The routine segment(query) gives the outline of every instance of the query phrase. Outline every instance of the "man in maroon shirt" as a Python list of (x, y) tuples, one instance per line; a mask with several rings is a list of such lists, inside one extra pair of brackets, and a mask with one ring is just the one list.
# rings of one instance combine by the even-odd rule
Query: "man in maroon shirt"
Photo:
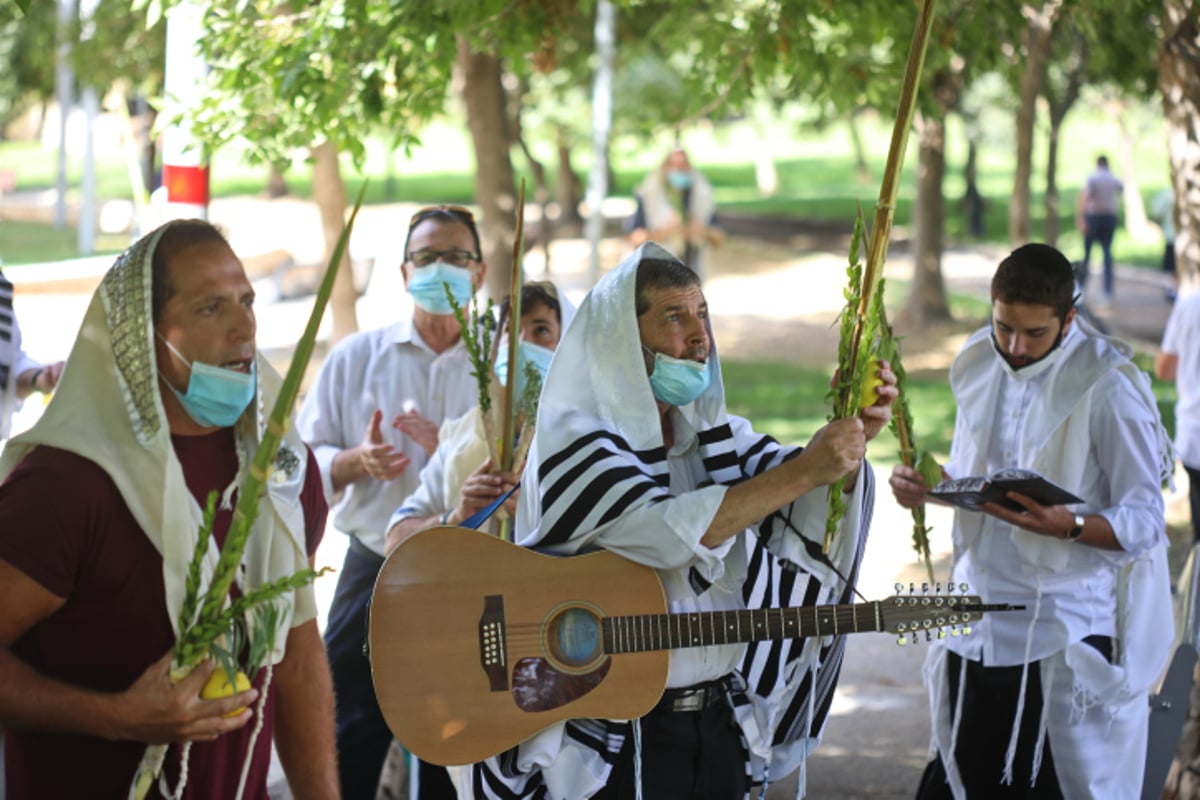
[[(310, 586), (285, 595), (271, 670), (261, 670), (253, 688), (227, 699), (201, 700), (200, 691), (215, 665), (206, 661), (176, 684), (169, 675), (185, 579), (203, 504), (213, 490), (224, 498), (213, 529), (217, 548), (223, 542), (236, 500), (278, 389), (278, 377), (256, 353), (252, 287), (227, 241), (207, 222), (171, 222), (130, 247), (107, 274), (91, 304), (54, 399), (36, 427), (11, 442), (0, 460), (0, 715), (5, 732), (5, 767), (8, 797), (126, 798), (146, 745), (171, 743), (163, 773), (169, 791), (184, 781), (184, 798), (234, 797), (249, 759), (244, 798), (263, 798), (273, 738), (295, 797), (338, 797), (331, 682)], [(319, 543), (327, 512), (316, 464), (299, 438), (288, 432), (273, 466), (233, 592), (245, 592), (306, 567)]]

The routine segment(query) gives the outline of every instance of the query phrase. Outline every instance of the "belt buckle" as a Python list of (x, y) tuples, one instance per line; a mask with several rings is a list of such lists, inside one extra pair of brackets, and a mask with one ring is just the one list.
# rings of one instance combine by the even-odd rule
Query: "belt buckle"
[(672, 700), (671, 710), (674, 712), (692, 712), (704, 710), (708, 703), (708, 692), (707, 688), (700, 688), (677, 697)]

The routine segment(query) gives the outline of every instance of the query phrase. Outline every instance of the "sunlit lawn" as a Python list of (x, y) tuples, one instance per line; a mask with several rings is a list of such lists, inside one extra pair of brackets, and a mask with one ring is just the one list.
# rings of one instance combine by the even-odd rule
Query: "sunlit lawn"
[[(885, 115), (865, 115), (859, 123), (868, 175), (864, 177), (857, 170), (848, 126), (840, 122), (817, 129), (783, 116), (765, 134), (746, 121), (697, 126), (684, 134), (685, 145), (713, 184), (720, 210), (732, 214), (766, 214), (813, 220), (837, 220), (849, 226), (860, 204), (869, 217), (876, 201), (892, 123)], [(394, 201), (472, 203), (475, 191), (470, 143), (461, 119), (453, 115), (431, 125), (410, 153), (390, 152), (380, 141), (368, 140), (366, 160), (359, 166), (345, 158), (341, 170), (352, 197), (365, 176), (370, 176), (367, 203)], [(1059, 170), (1061, 248), (1073, 258), (1082, 257), (1080, 238), (1073, 225), (1074, 198), (1097, 153), (1117, 150), (1120, 135), (1114, 122), (1099, 112), (1083, 109), (1072, 113), (1064, 127)], [(985, 241), (1007, 241), (1007, 210), (1013, 170), (1012, 122), (1001, 108), (981, 143), (978, 182), (987, 199)], [(654, 142), (619, 136), (611, 146), (613, 183), (610, 195), (628, 197), (647, 170), (657, 164), (671, 143), (666, 132)], [(0, 142), (0, 170), (15, 171), (17, 190), (49, 189), (55, 184), (56, 153), (37, 142)], [(261, 194), (266, 182), (267, 168), (247, 165), (242, 147), (230, 145), (217, 152), (212, 161), (213, 196)], [(966, 148), (959, 123), (952, 117), (947, 128), (947, 163), (945, 180), (947, 245), (969, 240), (958, 201), (965, 189), (961, 170)], [(1165, 148), (1159, 127), (1149, 126), (1134, 153), (1146, 201), (1166, 183)], [(101, 153), (97, 168), (100, 200), (130, 197), (129, 179), (123, 154), (119, 151)], [(918, 149), (914, 138), (909, 143), (895, 217), (897, 227), (911, 226)], [(1160, 242), (1136, 242), (1121, 228), (1114, 243), (1118, 258), (1125, 262), (1155, 267), (1162, 251)], [(762, 197), (755, 181), (755, 155), (767, 151), (779, 177), (776, 193)], [(311, 171), (300, 152), (285, 177), (293, 193), (302, 197), (311, 195)], [(1035, 163), (1032, 206), (1034, 238), (1043, 228), (1043, 164)], [(553, 181), (557, 154), (534, 134), (530, 145)], [(30, 261), (9, 231), (0, 231), (8, 263)], [(574, 169), (585, 179), (590, 165), (589, 149), (582, 143), (575, 157)], [(518, 152), (513, 151), (514, 170), (533, 187), (532, 173)], [(68, 160), (71, 185), (77, 187), (82, 159), (74, 155)], [(1045, 156), (1039, 147), (1035, 162)]]
[[(748, 418), (760, 432), (766, 433), (786, 444), (805, 444), (818, 428), (826, 423), (831, 403), (827, 398), (829, 373), (827, 369), (768, 362), (731, 360), (721, 361), (730, 413)], [(921, 447), (931, 450), (942, 460), (947, 456), (954, 423), (954, 402), (948, 386), (942, 378), (923, 378), (909, 380), (908, 389), (912, 407), (921, 410), (916, 424)], [(885, 431), (871, 446), (870, 457), (881, 464), (893, 464), (897, 462), (895, 438)]]

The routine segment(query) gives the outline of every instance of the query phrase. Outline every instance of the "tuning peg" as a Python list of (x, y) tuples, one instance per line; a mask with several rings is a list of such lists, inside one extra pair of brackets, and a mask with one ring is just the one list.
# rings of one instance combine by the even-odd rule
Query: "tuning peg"
[(969, 587), (967, 583), (964, 582), (959, 584), (959, 590), (961, 594), (967, 594)]
[(947, 635), (945, 629), (940, 629), (937, 634), (937, 638), (940, 640), (944, 640)]
[(972, 627), (968, 625), (964, 625), (962, 629), (963, 635), (970, 635), (972, 631)]
[(957, 627), (950, 628), (950, 637), (957, 637), (961, 634)]
[(905, 646), (908, 642), (906, 635), (900, 635), (897, 640), (897, 646)]
[(931, 631), (927, 630), (925, 632), (925, 641), (927, 642), (931, 642), (932, 640), (932, 635)]
[(903, 589), (903, 584), (899, 582), (895, 582), (894, 587), (895, 593), (898, 594), (902, 593)]
[(929, 590), (929, 583), (927, 582), (923, 582), (922, 585), (922, 593), (924, 594), (928, 594)]

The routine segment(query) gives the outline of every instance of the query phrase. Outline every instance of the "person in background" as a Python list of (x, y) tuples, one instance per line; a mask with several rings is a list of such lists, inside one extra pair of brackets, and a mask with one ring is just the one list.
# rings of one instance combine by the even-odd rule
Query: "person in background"
[(1114, 295), (1114, 265), (1112, 253), (1112, 244), (1117, 225), (1123, 185), (1110, 170), (1107, 157), (1102, 155), (1097, 158), (1095, 171), (1087, 178), (1083, 191), (1078, 195), (1076, 219), (1077, 226), (1084, 235), (1084, 254), (1080, 279), (1081, 289), (1086, 288), (1093, 244), (1099, 244), (1103, 258), (1103, 297), (1101, 305), (1111, 305)]
[[(246, 797), (265, 798), (273, 742), (295, 798), (337, 798), (332, 682), (316, 619), (317, 607), (311, 584), (281, 594), (273, 647), (250, 689), (224, 699), (204, 700), (200, 692), (217, 664), (206, 660), (176, 683), (169, 672), (187, 580), (207, 498), (213, 493), (223, 497), (213, 523), (214, 540), (223, 543), (282, 380), (257, 350), (254, 292), (240, 261), (220, 233), (205, 221), (172, 221), (138, 241), (107, 272), (93, 298), (54, 397), (33, 429), (9, 441), (0, 460), (0, 720), (4, 724), (8, 798), (126, 798), (147, 744), (171, 743), (162, 772), (168, 784), (194, 800), (234, 797), (245, 779)], [(243, 595), (308, 568), (324, 530), (327, 509), (314, 459), (294, 432), (283, 436), (234, 587)]]
[[(344, 800), (374, 800), (383, 765), (392, 737), (376, 701), (369, 660), (364, 651), (367, 614), (375, 581), (384, 559), (385, 537), (390, 516), (418, 486), (420, 471), (437, 448), (439, 425), (467, 412), (477, 400), (476, 384), (447, 292), (464, 308), (487, 275), (474, 218), (467, 208), (440, 205), (420, 209), (411, 217), (404, 244), (402, 269), (406, 288), (414, 304), (412, 315), (384, 328), (353, 334), (330, 351), (298, 415), (297, 430), (316, 455), (336, 529), (351, 537), (331, 607), (325, 637), (335, 683), (340, 782)], [(443, 773), (444, 791), (453, 792)]]
[(0, 271), (0, 442), (9, 437), (13, 413), (19, 409), (21, 401), (35, 391), (49, 395), (57, 384), (65, 363), (61, 361), (50, 364), (43, 364), (29, 357), (23, 349), (21, 330), (16, 317), (13, 300), (13, 285)]
[(692, 166), (685, 150), (677, 145), (665, 158), (660, 168), (648, 174), (635, 191), (636, 210), (626, 224), (627, 240), (636, 247), (651, 239), (674, 252), (682, 254), (682, 262), (703, 278), (708, 247), (718, 247), (725, 237), (716, 224), (716, 206), (712, 187), (705, 177)]
[[(1085, 500), (1079, 507), (1044, 506), (1017, 492), (1007, 493), (1022, 511), (987, 502), (977, 511), (954, 511), (952, 583), (967, 585), (987, 603), (1012, 603), (1025, 609), (987, 615), (974, 623), (971, 635), (937, 641), (928, 652), (924, 673), (930, 695), (934, 757), (921, 779), (917, 800), (984, 798), (1140, 798), (1148, 735), (1148, 694), (1173, 648), (1172, 613), (1161, 483), (1171, 472), (1170, 448), (1147, 377), (1131, 360), (1132, 350), (1122, 342), (1099, 334), (1076, 314), (1073, 267), (1059, 251), (1045, 244), (1026, 244), (1000, 262), (991, 285), (992, 321), (969, 338), (951, 366), (950, 381), (958, 412), (945, 475), (957, 478), (989, 474), (1006, 467), (1032, 470)], [(889, 480), (898, 504), (911, 509), (927, 501), (929, 488), (918, 471), (899, 464)]]
[[(387, 537), (388, 552), (417, 531), (437, 525), (459, 525), (514, 487), (519, 479), (518, 475), (499, 473), (490, 462), (479, 406), (475, 406), (460, 418), (445, 422), (439, 432), (439, 444), (437, 450), (421, 473), (419, 486), (391, 516)], [(548, 282), (537, 282), (524, 285), (521, 297), (521, 364), (532, 362), (543, 378), (547, 372), (563, 328), (563, 303), (554, 285)], [(495, 369), (502, 382), (507, 374), (506, 343), (501, 341)], [(504, 504), (515, 515), (517, 493)], [(517, 372), (522, 385), (521, 366)]]
[(1175, 381), (1177, 393), (1175, 412), (1175, 443), (1176, 453), (1188, 476), (1190, 509), (1195, 542), (1200, 542), (1200, 292), (1191, 292), (1176, 300), (1167, 321), (1160, 352), (1155, 361), (1155, 374), (1160, 380)]

